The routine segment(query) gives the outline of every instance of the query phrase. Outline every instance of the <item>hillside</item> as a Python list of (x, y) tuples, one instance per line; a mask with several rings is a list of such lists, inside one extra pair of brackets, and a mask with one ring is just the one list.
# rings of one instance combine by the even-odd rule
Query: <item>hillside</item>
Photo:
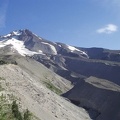
[[(87, 113), (83, 108), (79, 108), (67, 101), (63, 98), (59, 96), (48, 88), (46, 86), (43, 82), (48, 80), (54, 85), (63, 92), (64, 92), (72, 87), (65, 87), (65, 79), (62, 78), (57, 75), (56, 75), (39, 63), (35, 62), (34, 60), (22, 58), (21, 57), (19, 58), (15, 57), (17, 58), (17, 62), (19, 65), (10, 64), (0, 65), (0, 77), (4, 79), (0, 81), (1, 82), (1, 86), (5, 89), (4, 90), (0, 92), (4, 94), (7, 96), (14, 95), (16, 100), (18, 101), (22, 110), (29, 109), (30, 112), (39, 119), (41, 120), (45, 120), (49, 119), (54, 120), (62, 120), (60, 119), (69, 120), (80, 120), (78, 119), (85, 120), (90, 119)], [(33, 66), (35, 66), (35, 69), (39, 72), (41, 72), (38, 77), (37, 75), (39, 74), (35, 71)], [(51, 81), (49, 80), (53, 80), (53, 84)], [(60, 80), (64, 80), (62, 81), (60, 83)], [(39, 70), (39, 69), (43, 69), (40, 71)], [(49, 76), (44, 76), (44, 75), (48, 75)], [(32, 66), (32, 70), (31, 72), (31, 68)], [(68, 81), (67, 84), (68, 85), (69, 85)], [(26, 67), (29, 66), (28, 68)], [(54, 82), (55, 79), (55, 84)], [(58, 79), (58, 83), (57, 81)]]
[[(1, 66), (0, 69), (1, 71), (0, 76), (4, 78), (8, 85), (9, 81), (10, 83), (8, 87), (5, 88), (12, 92), (15, 96), (20, 99), (23, 106), (29, 109), (34, 115), (43, 120), (47, 120), (49, 118), (52, 120), (56, 119), (73, 120), (79, 120), (81, 117), (81, 120), (91, 119), (96, 120), (119, 120), (120, 118), (119, 114), (120, 110), (119, 106), (120, 94), (120, 76), (119, 72), (120, 70), (120, 50), (112, 50), (101, 48), (85, 48), (77, 47), (65, 44), (64, 43), (52, 42), (38, 36), (27, 29), (14, 31), (6, 35), (0, 37), (0, 62)], [(5, 63), (7, 65), (1, 65)], [(112, 109), (111, 106), (115, 106)]]

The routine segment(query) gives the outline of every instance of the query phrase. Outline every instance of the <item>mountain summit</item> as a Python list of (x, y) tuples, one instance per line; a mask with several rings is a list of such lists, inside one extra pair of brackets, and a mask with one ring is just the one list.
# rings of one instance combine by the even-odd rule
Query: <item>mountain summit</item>
[(47, 54), (52, 55), (62, 54), (62, 51), (65, 51), (63, 52), (74, 54), (79, 56), (88, 57), (88, 56), (85, 52), (78, 49), (72, 46), (63, 44), (61, 43), (54, 43), (46, 40), (34, 34), (30, 31), (26, 29), (24, 30), (20, 30), (11, 32), (11, 33), (4, 36), (1, 36), (0, 41), (0, 47), (4, 47), (9, 45), (13, 46), (10, 48), (13, 48), (20, 54), (24, 56), (26, 55), (31, 56), (36, 54), (47, 55)]

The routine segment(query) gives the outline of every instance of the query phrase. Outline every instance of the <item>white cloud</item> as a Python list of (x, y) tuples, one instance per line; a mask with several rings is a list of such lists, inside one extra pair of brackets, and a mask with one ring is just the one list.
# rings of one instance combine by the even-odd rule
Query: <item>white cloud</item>
[(113, 24), (109, 24), (104, 27), (97, 30), (97, 33), (103, 33), (110, 34), (117, 31), (118, 29), (119, 28), (115, 25)]

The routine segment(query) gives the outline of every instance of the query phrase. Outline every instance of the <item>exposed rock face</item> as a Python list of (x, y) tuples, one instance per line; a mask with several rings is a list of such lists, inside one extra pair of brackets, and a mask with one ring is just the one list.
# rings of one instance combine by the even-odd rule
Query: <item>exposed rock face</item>
[(83, 107), (86, 108), (91, 116), (92, 119), (97, 120), (119, 120), (120, 118), (120, 101), (119, 103), (120, 97), (120, 86), (117, 85), (106, 80), (100, 79), (94, 77), (90, 77), (84, 81), (79, 82), (76, 86), (65, 94), (62, 96), (64, 96), (71, 100), (73, 103)]

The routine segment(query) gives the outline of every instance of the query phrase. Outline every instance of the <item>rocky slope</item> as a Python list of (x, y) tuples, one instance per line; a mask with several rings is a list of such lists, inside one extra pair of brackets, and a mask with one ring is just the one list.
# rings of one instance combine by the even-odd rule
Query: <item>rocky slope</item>
[[(19, 58), (18, 57), (17, 63), (19, 63), (19, 65), (9, 64), (4, 65), (0, 65), (0, 76), (2, 79), (0, 82), (2, 86), (4, 89), (4, 91), (1, 91), (1, 95), (3, 93), (8, 95), (14, 95), (18, 102), (20, 102), (21, 109), (29, 109), (38, 119), (43, 120), (49, 120), (47, 119), (54, 120), (81, 120), (90, 120), (90, 118), (86, 111), (82, 108), (80, 108), (74, 105), (68, 101), (63, 98), (59, 96), (55, 93), (50, 90), (52, 89), (47, 88), (43, 82), (43, 81), (52, 80), (54, 85), (62, 90), (62, 92), (64, 92), (70, 88), (69, 83), (67, 83), (68, 86), (65, 85), (64, 79), (58, 76), (45, 68), (40, 63), (34, 63), (36, 62), (29, 59)], [(41, 72), (38, 77), (38, 73), (35, 72), (38, 70), (40, 73)], [(33, 70), (36, 69), (36, 71), (32, 72), (31, 68), (31, 66)], [(44, 76), (45, 74), (49, 75), (45, 77)], [(36, 64), (38, 65), (34, 67), (32, 67)], [(39, 69), (43, 69), (40, 71), (39, 71)], [(47, 80), (43, 80), (43, 78), (45, 79)], [(38, 68), (38, 69), (35, 68), (39, 67)], [(55, 79), (55, 84), (54, 82)]]

